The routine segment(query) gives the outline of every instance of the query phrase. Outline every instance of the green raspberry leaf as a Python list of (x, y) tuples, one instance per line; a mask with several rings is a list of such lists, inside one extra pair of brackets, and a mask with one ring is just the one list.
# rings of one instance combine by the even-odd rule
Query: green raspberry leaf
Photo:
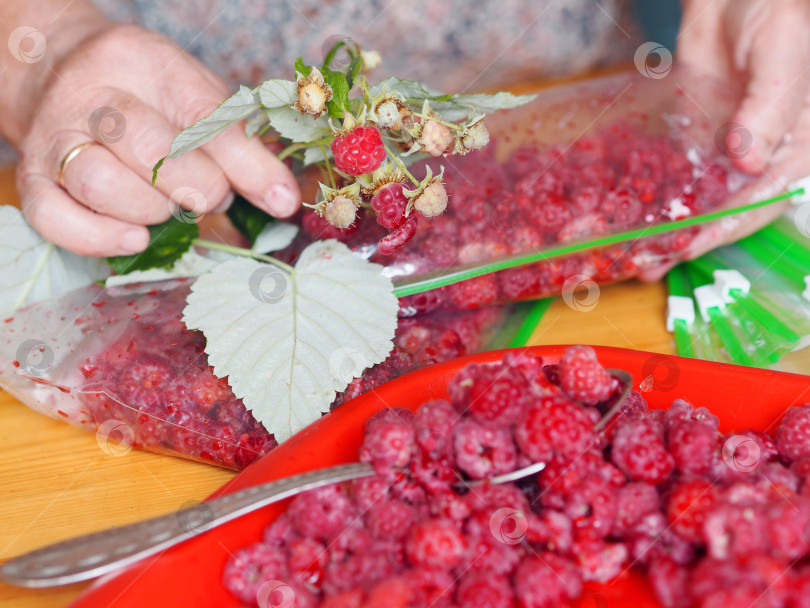
[(309, 76), (312, 70), (312, 66), (307, 66), (304, 62), (302, 57), (298, 57), (295, 62), (295, 70), (299, 73), (305, 77)]
[[(321, 70), (323, 72), (330, 69), (331, 64), (335, 57), (337, 53), (342, 47), (347, 46), (345, 40), (339, 40), (328, 52), (324, 58)], [(348, 53), (348, 47), (347, 50)]]
[(348, 94), (350, 88), (344, 73), (325, 68), (322, 72), (326, 83), (332, 88), (333, 96), (327, 105), (329, 117), (337, 118), (343, 118), (345, 109), (349, 101)]
[(354, 84), (354, 83), (360, 75), (364, 67), (363, 57), (358, 56), (353, 59), (348, 68), (346, 72), (346, 79), (350, 91)]
[(190, 248), (199, 235), (199, 229), (196, 223), (185, 221), (173, 217), (161, 224), (153, 225), (148, 227), (150, 234), (150, 243), (144, 251), (134, 255), (107, 258), (108, 263), (119, 274), (128, 274), (129, 272), (160, 268), (170, 269)]
[(240, 196), (236, 196), (234, 201), (226, 212), (227, 217), (238, 231), (247, 238), (251, 246), (255, 243), (256, 239), (266, 226), (276, 221), (275, 218), (253, 205), (244, 198)]

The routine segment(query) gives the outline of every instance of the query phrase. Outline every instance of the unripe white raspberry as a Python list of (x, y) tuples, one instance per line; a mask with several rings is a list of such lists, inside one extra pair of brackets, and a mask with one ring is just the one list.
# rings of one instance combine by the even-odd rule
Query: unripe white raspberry
[(421, 150), (424, 152), (433, 156), (440, 156), (451, 146), (454, 141), (453, 135), (447, 126), (433, 120), (428, 120), (422, 128), (420, 138)]
[(349, 198), (343, 195), (339, 195), (327, 203), (323, 209), (322, 216), (332, 225), (340, 229), (345, 229), (352, 225), (355, 220), (356, 214), (356, 207), (353, 201)]
[(468, 150), (477, 150), (486, 146), (489, 141), (489, 133), (483, 122), (477, 122), (466, 130), (466, 132), (463, 136), (462, 141), (463, 146)]
[(441, 181), (434, 181), (426, 187), (414, 202), (414, 209), (425, 217), (434, 217), (443, 213), (447, 206), (448, 198), (445, 187)]
[(394, 101), (388, 100), (378, 105), (375, 110), (377, 117), (377, 125), (382, 128), (394, 128), (401, 120), (400, 109)]

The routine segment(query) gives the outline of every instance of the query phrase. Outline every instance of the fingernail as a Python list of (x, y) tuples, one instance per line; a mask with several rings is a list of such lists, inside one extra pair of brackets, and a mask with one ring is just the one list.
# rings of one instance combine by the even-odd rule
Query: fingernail
[(124, 233), (121, 240), (121, 249), (128, 253), (135, 253), (143, 251), (147, 246), (149, 242), (148, 232), (145, 230), (132, 229)]
[(282, 217), (286, 217), (291, 215), (297, 210), (299, 203), (298, 199), (290, 188), (283, 184), (276, 184), (271, 186), (266, 195), (264, 201), (267, 210), (274, 215)]

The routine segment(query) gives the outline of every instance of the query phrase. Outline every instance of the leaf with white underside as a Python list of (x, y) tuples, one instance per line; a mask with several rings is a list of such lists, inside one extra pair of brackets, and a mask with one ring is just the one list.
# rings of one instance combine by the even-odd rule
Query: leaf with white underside
[(266, 225), (255, 239), (251, 250), (257, 253), (265, 253), (282, 250), (289, 246), (293, 241), (300, 230), (297, 225), (286, 222), (277, 222)]
[(297, 83), (290, 81), (277, 79), (273, 79), (264, 82), (258, 88), (258, 92), (261, 103), (266, 108), (273, 108), (293, 105), (297, 99)]
[[(323, 161), (327, 158), (332, 159), (333, 155), (328, 147), (324, 146), (313, 146), (307, 148), (304, 152), (303, 161), (303, 165), (306, 166)], [(324, 149), (326, 152), (326, 156), (324, 156)]]
[(183, 320), (189, 328), (201, 330), (206, 336), (206, 351), (216, 374), (227, 378), (235, 394), (278, 441), (283, 441), (313, 422), (328, 410), (337, 393), (365, 369), (383, 361), (391, 351), (397, 322), (398, 303), (390, 279), (382, 277), (382, 266), (364, 261), (335, 239), (314, 242), (303, 251), (291, 275), (275, 266), (243, 258), (224, 263), (196, 280), (188, 297)]
[(282, 136), (294, 142), (311, 142), (330, 135), (332, 135), (325, 115), (315, 119), (308, 115), (303, 115), (298, 111), (290, 107), (277, 107), (264, 110), (272, 127)]
[(535, 99), (536, 95), (515, 95), (504, 92), (493, 94), (460, 94), (444, 95), (426, 87), (419, 82), (402, 80), (394, 77), (390, 77), (371, 88), (370, 93), (372, 97), (385, 90), (391, 93), (398, 93), (404, 96), (409, 104), (420, 109), (422, 100), (430, 99), (430, 107), (441, 114), (443, 119), (449, 121), (465, 120), (471, 113), (484, 114), (492, 113), (498, 110), (514, 108), (525, 104)]
[(170, 269), (160, 268), (153, 268), (146, 270), (138, 270), (125, 274), (110, 276), (105, 282), (106, 287), (118, 287), (134, 283), (157, 281), (198, 276), (209, 271), (217, 264), (218, 260), (203, 256), (190, 249), (177, 260)]
[(30, 227), (19, 210), (12, 205), (0, 206), (0, 313), (8, 313), (22, 306), (44, 300), (90, 284), (97, 280), (105, 278), (109, 273), (109, 267), (102, 258), (92, 258), (79, 256), (43, 240), (37, 232)]
[(241, 85), (239, 90), (233, 95), (224, 101), (208, 115), (199, 120), (179, 133), (174, 139), (170, 148), (169, 154), (158, 162), (153, 169), (153, 182), (158, 170), (166, 159), (178, 157), (205, 144), (231, 126), (247, 118), (261, 107), (257, 92), (247, 87)]

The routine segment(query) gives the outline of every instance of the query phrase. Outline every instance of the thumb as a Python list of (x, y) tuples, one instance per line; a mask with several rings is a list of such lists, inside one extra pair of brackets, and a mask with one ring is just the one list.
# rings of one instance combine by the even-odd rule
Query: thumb
[(807, 18), (801, 18), (793, 11), (772, 10), (769, 16), (758, 24), (760, 31), (753, 35), (747, 65), (749, 78), (743, 99), (729, 124), (725, 125), (718, 134), (718, 145), (740, 170), (754, 174), (763, 172), (770, 163), (774, 152), (795, 123), (810, 87), (810, 72), (807, 68), (807, 60), (810, 55), (810, 43), (804, 31), (810, 21), (810, 12), (803, 8), (796, 8)]
[(203, 149), (219, 166), (234, 189), (252, 203), (269, 214), (279, 217), (288, 217), (297, 211), (301, 202), (301, 194), (297, 181), (287, 166), (270, 152), (258, 138), (246, 138), (240, 125), (235, 125), (206, 144)]

